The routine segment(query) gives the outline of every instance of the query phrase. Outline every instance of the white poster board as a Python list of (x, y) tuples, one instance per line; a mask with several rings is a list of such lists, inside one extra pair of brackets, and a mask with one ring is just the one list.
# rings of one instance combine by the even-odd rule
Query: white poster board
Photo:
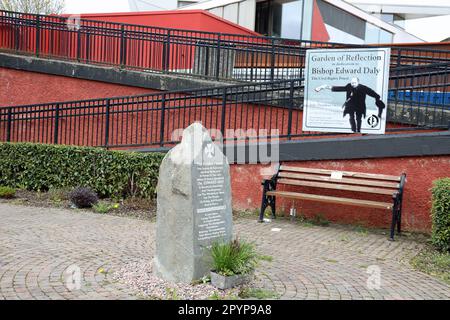
[(303, 131), (350, 133), (385, 134), (389, 78), (390, 48), (362, 48), (360, 49), (312, 49), (307, 51), (306, 55), (305, 78), (305, 93), (303, 119)]

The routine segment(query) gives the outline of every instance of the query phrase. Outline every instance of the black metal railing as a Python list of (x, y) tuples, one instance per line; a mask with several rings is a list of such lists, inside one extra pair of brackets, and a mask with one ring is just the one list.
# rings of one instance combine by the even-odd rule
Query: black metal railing
[[(248, 81), (252, 82), (302, 78), (305, 62), (306, 50), (313, 48), (348, 48), (362, 46), (257, 36), (241, 35), (153, 27), (82, 19), (76, 25), (70, 18), (55, 16), (27, 14), (5, 11), (0, 11), (0, 50), (55, 59), (61, 59), (91, 64), (105, 65), (137, 70), (178, 74), (219, 80)], [(392, 45), (391, 60), (391, 67), (450, 62), (450, 51), (399, 47)]]
[(437, 63), (435, 64), (401, 67), (396, 68), (390, 72), (389, 100), (390, 110), (389, 119), (393, 121), (421, 126), (444, 126), (450, 122), (450, 63)]
[[(171, 146), (180, 140), (182, 130), (194, 121), (201, 121), (205, 127), (209, 129), (216, 138), (223, 137), (225, 141), (236, 140), (250, 141), (254, 139), (295, 139), (337, 135), (332, 133), (303, 132), (302, 127), (303, 83), (302, 79), (276, 81), (192, 90), (186, 92), (174, 91), (142, 95), (77, 101), (61, 102), (24, 106), (15, 106), (0, 108), (0, 141), (47, 143), (115, 148), (144, 146), (153, 147)], [(433, 103), (433, 92), (445, 92), (450, 86), (448, 76), (449, 66), (436, 65), (433, 73), (426, 69), (426, 77), (431, 80), (430, 85), (426, 86), (421, 76), (408, 77), (408, 69), (400, 70), (391, 78), (391, 82), (399, 85), (390, 93), (388, 118), (390, 122), (387, 132), (394, 132), (433, 128), (448, 128), (450, 105), (448, 98), (443, 102)], [(415, 100), (406, 94), (413, 88), (428, 89), (429, 94)]]

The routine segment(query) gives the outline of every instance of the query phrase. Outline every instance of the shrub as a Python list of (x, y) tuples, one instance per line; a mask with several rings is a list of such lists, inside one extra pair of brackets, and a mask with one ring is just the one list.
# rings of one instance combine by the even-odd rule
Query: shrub
[(435, 181), (432, 190), (432, 229), (432, 243), (439, 251), (450, 251), (450, 178), (443, 178)]
[(0, 198), (9, 199), (10, 199), (15, 197), (16, 190), (12, 188), (3, 186), (0, 186)]
[(229, 243), (223, 243), (217, 242), (212, 245), (211, 253), (213, 260), (213, 270), (216, 272), (225, 276), (229, 276), (237, 274), (246, 274), (250, 273), (255, 269), (258, 259), (257, 253), (253, 244), (241, 241), (237, 239)]
[(96, 193), (89, 188), (83, 187), (77, 187), (79, 188), (75, 188), (71, 193), (70, 191), (69, 197), (70, 201), (78, 208), (90, 208), (94, 205), (98, 203), (98, 197)]
[(158, 178), (159, 166), (163, 157), (162, 153), (141, 153), (122, 151), (110, 151), (100, 148), (24, 143), (0, 143), (0, 185), (25, 189), (32, 191), (47, 191), (51, 189), (72, 189), (78, 186), (86, 186), (91, 188), (102, 197), (126, 197), (133, 196), (145, 198), (150, 198), (154, 197)]

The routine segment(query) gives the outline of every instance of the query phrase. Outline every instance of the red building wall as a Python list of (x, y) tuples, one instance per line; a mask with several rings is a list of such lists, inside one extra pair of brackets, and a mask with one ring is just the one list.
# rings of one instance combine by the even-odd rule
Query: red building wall
[(158, 11), (122, 13), (110, 13), (88, 14), (82, 14), (80, 18), (102, 21), (125, 23), (157, 27), (190, 30), (226, 33), (241, 35), (261, 35), (251, 30), (221, 18), (203, 10), (170, 10), (168, 11)]

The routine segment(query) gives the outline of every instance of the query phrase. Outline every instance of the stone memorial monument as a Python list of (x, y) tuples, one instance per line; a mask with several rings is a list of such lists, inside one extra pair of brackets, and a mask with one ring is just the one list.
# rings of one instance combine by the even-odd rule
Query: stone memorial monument
[(199, 123), (194, 123), (184, 130), (181, 143), (168, 152), (161, 164), (157, 189), (156, 251), (153, 263), (153, 270), (154, 274), (167, 281), (190, 283), (209, 274), (211, 263), (209, 248), (214, 241), (232, 241), (232, 215), (229, 165), (226, 157), (217, 145), (213, 143), (206, 129)]

